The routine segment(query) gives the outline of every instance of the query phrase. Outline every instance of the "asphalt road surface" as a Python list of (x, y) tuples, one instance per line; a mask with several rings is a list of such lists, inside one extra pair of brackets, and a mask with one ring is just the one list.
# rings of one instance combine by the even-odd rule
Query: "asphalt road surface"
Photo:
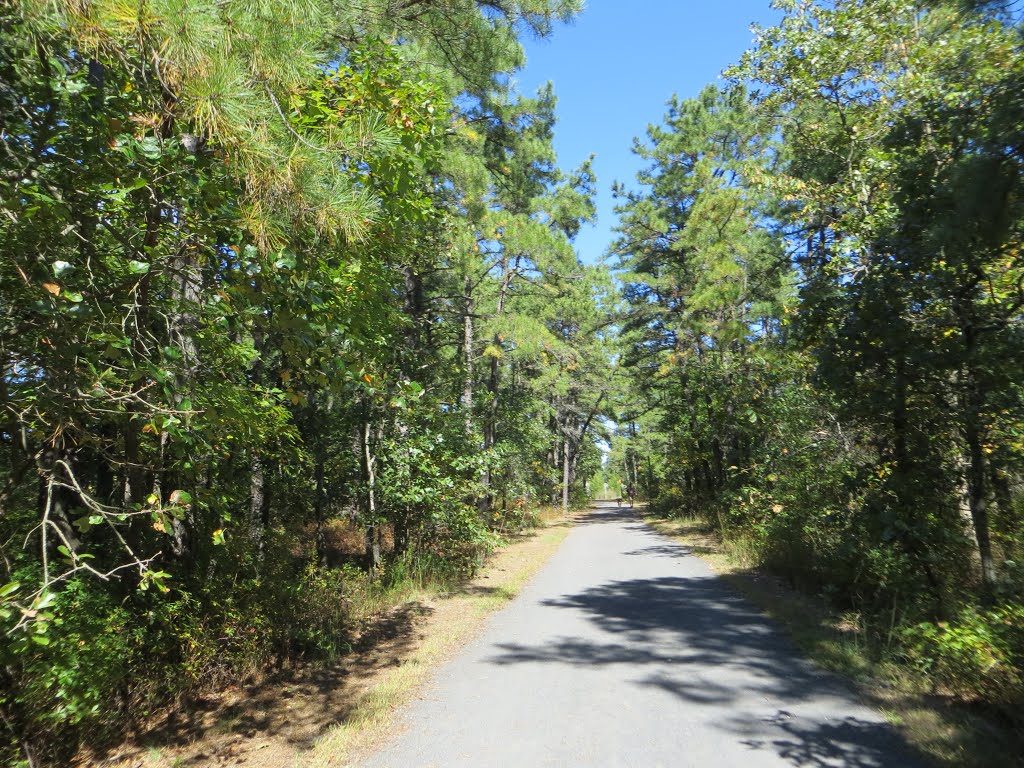
[(619, 511), (613, 504), (599, 506), (572, 530), (557, 553), (516, 599), (491, 619), (485, 631), (438, 672), (431, 684), (399, 715), (400, 729), (393, 742), (361, 764), (366, 768), (588, 766), (743, 768), (781, 767), (918, 768), (921, 764), (879, 714), (864, 706), (844, 683), (800, 658), (779, 630), (683, 547), (649, 529), (628, 509)]

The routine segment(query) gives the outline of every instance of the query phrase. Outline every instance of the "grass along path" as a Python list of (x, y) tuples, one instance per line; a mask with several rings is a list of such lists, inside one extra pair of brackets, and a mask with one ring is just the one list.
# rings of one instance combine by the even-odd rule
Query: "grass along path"
[(873, 660), (855, 621), (831, 611), (823, 600), (790, 588), (777, 578), (745, 563), (741, 554), (722, 541), (702, 521), (695, 519), (666, 519), (648, 516), (645, 521), (659, 532), (678, 541), (707, 562), (729, 584), (785, 629), (795, 646), (818, 665), (852, 680), (863, 698), (903, 732), (905, 738), (943, 768), (1007, 768), (1024, 766), (1024, 754), (1019, 740), (970, 704), (930, 691), (926, 681), (900, 665)]

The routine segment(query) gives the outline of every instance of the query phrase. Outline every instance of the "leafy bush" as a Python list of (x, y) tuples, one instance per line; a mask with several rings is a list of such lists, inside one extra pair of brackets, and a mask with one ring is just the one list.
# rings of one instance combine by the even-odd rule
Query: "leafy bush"
[(906, 653), (913, 664), (926, 673), (939, 685), (967, 698), (985, 700), (1002, 706), (1009, 712), (1016, 711), (1024, 700), (1024, 605), (1013, 604), (981, 612), (973, 608), (962, 611), (952, 622), (922, 623), (903, 629), (902, 637), (907, 647)]
[(120, 598), (100, 582), (88, 578), (68, 580), (47, 607), (49, 618), (45, 632), (13, 632), (0, 647), (4, 686), (0, 686), (0, 706), (10, 734), (22, 744), (17, 749), (10, 741), (0, 746), (0, 756), (13, 760), (18, 752), (31, 753), (39, 764), (65, 763), (77, 749), (78, 739), (87, 735), (93, 745), (118, 736), (128, 722), (146, 717), (155, 705), (209, 682), (202, 677), (210, 659), (216, 656), (216, 632), (205, 632), (195, 600), (188, 594), (130, 593)]
[(370, 577), (358, 568), (326, 569), (295, 559), (283, 547), (270, 547), (263, 562), (266, 577), (257, 578), (235, 571), (216, 573), (214, 579), (190, 589), (182, 585), (167, 593), (130, 591), (118, 598), (105, 584), (91, 579), (69, 579), (47, 607), (49, 618), (46, 634), (14, 633), (0, 648), (0, 711), (14, 740), (0, 744), (0, 764), (13, 764), (29, 752), (38, 764), (67, 764), (86, 735), (92, 747), (119, 736), (129, 722), (136, 722), (171, 702), (230, 681), (248, 680), (287, 658), (333, 658), (351, 649), (351, 635), (361, 617), (353, 615), (351, 595), (364, 593)]
[(342, 655), (351, 649), (351, 634), (354, 624), (351, 596), (355, 582), (367, 580), (366, 574), (353, 566), (343, 569), (324, 569), (310, 563), (302, 574), (296, 590), (295, 643), (308, 654), (314, 654), (330, 658)]

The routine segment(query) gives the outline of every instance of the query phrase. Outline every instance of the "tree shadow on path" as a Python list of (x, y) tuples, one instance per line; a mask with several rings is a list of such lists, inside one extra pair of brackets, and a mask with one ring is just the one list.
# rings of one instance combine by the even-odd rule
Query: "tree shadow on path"
[(691, 556), (694, 553), (691, 547), (679, 545), (673, 543), (657, 544), (623, 553), (628, 556), (650, 556), (679, 558)]
[[(588, 619), (595, 631), (578, 637), (556, 636), (539, 644), (499, 643), (499, 653), (488, 660), (495, 665), (553, 664), (598, 670), (621, 665), (631, 684), (659, 690), (691, 706), (712, 727), (734, 734), (750, 750), (771, 750), (793, 766), (846, 766), (850, 768), (915, 767), (923, 765), (888, 724), (846, 716), (857, 698), (843, 681), (800, 658), (775, 626), (715, 576), (702, 574), (612, 581), (542, 602), (546, 608), (575, 611)], [(657, 543), (626, 554), (686, 558), (687, 551), (651, 534)], [(600, 514), (604, 522), (634, 520), (614, 512)], [(782, 707), (800, 709), (798, 717)]]
[[(671, 665), (674, 680), (679, 672), (675, 694), (684, 697), (690, 682), (686, 677), (706, 669), (727, 677), (728, 670), (741, 671), (748, 682), (754, 678), (759, 692), (788, 698), (805, 698), (813, 684), (817, 693), (830, 685), (823, 673), (794, 656), (786, 641), (747, 603), (712, 577), (666, 577), (614, 581), (577, 593), (543, 601), (544, 607), (579, 610), (601, 631), (585, 638), (555, 638), (541, 645), (501, 644), (502, 653), (490, 660), (497, 664), (537, 662), (577, 665), (630, 664), (642, 670), (645, 665), (660, 664)], [(729, 688), (719, 703), (725, 703), (742, 689)], [(838, 693), (832, 685), (828, 692)]]
[(636, 530), (650, 530), (642, 521), (641, 515), (645, 512), (645, 507), (638, 506), (631, 508), (626, 504), (618, 508), (613, 502), (602, 502), (597, 505), (578, 515), (575, 522), (576, 526), (585, 525), (620, 523), (634, 524)]
[(788, 712), (780, 711), (776, 717), (762, 723), (751, 724), (736, 720), (726, 724), (726, 728), (747, 736), (740, 742), (754, 751), (772, 751), (788, 763), (801, 768), (831, 768), (839, 766), (846, 768), (907, 768), (923, 765), (920, 758), (912, 755), (909, 748), (894, 730), (880, 724), (850, 716), (831, 721), (815, 721), (805, 718), (793, 718)]

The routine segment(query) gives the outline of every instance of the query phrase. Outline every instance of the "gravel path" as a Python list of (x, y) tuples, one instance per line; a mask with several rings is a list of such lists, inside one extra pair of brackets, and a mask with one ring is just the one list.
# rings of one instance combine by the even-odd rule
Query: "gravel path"
[(756, 768), (786, 766), (868, 768), (921, 766), (879, 714), (865, 707), (842, 682), (800, 658), (773, 624), (727, 587), (699, 558), (644, 525), (630, 510), (617, 510), (613, 504), (596, 507), (569, 535), (559, 550), (521, 595), (491, 620), (485, 632), (438, 672), (432, 684), (399, 717), (400, 733), (391, 744), (361, 764), (366, 768), (588, 766), (683, 766)]

